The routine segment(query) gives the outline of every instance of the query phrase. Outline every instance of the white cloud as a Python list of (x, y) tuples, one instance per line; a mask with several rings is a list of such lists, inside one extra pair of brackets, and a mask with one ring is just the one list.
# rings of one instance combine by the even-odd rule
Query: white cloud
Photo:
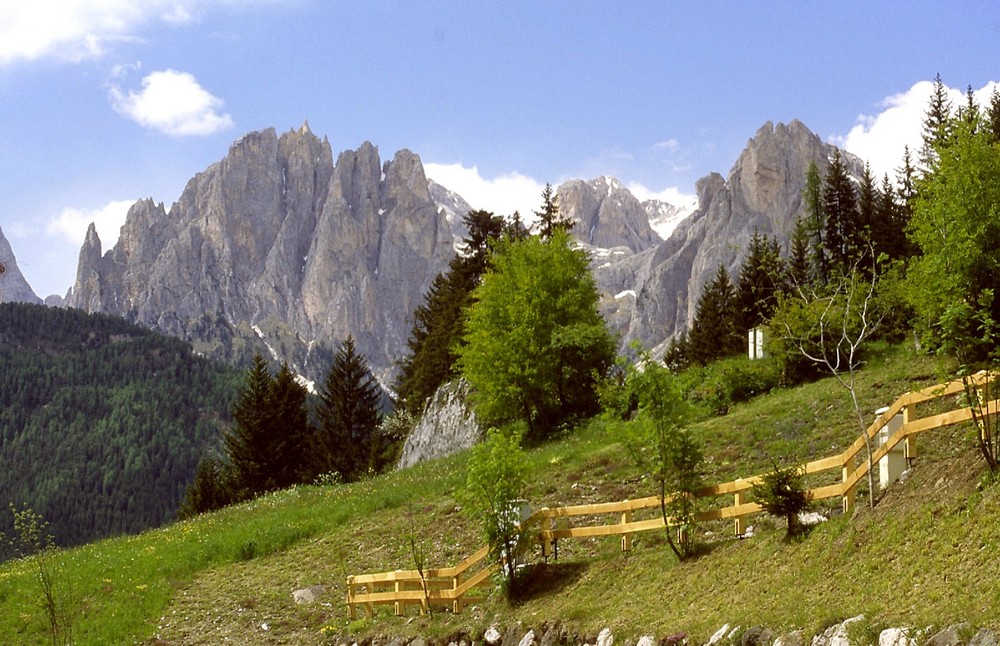
[(697, 201), (697, 196), (692, 194), (685, 194), (675, 187), (670, 187), (657, 191), (648, 188), (642, 184), (637, 182), (627, 184), (628, 189), (639, 201), (653, 200), (657, 200), (668, 203), (677, 207), (682, 207)]
[(249, 5), (280, 0), (166, 0), (0, 0), (0, 66), (20, 61), (31, 61), (49, 57), (74, 62), (101, 57), (113, 42), (135, 40), (143, 27), (151, 23), (186, 24), (195, 21), (201, 13), (201, 7), (221, 4), (241, 9)]
[[(875, 115), (860, 115), (855, 126), (846, 135), (831, 137), (833, 142), (871, 164), (873, 175), (878, 179), (887, 173), (890, 179), (895, 179), (895, 169), (900, 166), (905, 146), (909, 147), (915, 161), (922, 143), (921, 128), (933, 89), (932, 81), (920, 81), (905, 92), (888, 97), (879, 104), (883, 111)], [(989, 82), (981, 89), (972, 91), (980, 106), (987, 106), (997, 82)], [(966, 104), (965, 91), (949, 87), (948, 92), (954, 109)]]
[(544, 184), (530, 177), (514, 172), (490, 179), (481, 176), (477, 166), (469, 168), (459, 163), (450, 164), (424, 163), (425, 174), (437, 183), (460, 195), (475, 209), (484, 209), (499, 215), (510, 216), (517, 210), (524, 219), (530, 221), (533, 217), (533, 211), (539, 207)]
[(168, 69), (153, 72), (142, 79), (142, 90), (125, 92), (115, 83), (111, 83), (109, 91), (114, 109), (121, 114), (141, 125), (174, 136), (209, 135), (232, 126), (233, 121), (229, 114), (220, 112), (224, 102), (201, 87), (192, 74)]
[(679, 141), (675, 138), (671, 138), (664, 141), (659, 142), (653, 145), (654, 150), (664, 150), (670, 152), (676, 151), (679, 147)]
[(56, 235), (79, 248), (83, 243), (90, 223), (94, 223), (99, 237), (102, 243), (102, 249), (106, 251), (116, 244), (120, 233), (120, 228), (124, 224), (130, 207), (134, 204), (134, 200), (116, 200), (108, 203), (102, 207), (93, 209), (79, 208), (64, 208), (59, 215), (49, 220), (46, 225), (46, 233), (50, 235)]

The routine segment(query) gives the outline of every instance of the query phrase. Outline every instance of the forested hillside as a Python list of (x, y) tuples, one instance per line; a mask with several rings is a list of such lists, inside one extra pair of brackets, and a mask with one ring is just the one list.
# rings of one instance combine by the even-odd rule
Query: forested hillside
[[(4, 304), (0, 306), (0, 465), (0, 504), (28, 505), (46, 518), (59, 545), (83, 543), (104, 536), (141, 531), (173, 519), (205, 446), (218, 441), (241, 376), (240, 372), (194, 355), (188, 343), (165, 337), (115, 317), (23, 304)], [(0, 512), (0, 530), (10, 534), (11, 514)]]

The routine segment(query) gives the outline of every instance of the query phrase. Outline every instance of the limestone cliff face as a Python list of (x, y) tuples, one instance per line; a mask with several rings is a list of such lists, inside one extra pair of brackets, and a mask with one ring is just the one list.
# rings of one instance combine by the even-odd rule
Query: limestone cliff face
[(0, 303), (11, 302), (42, 303), (41, 299), (36, 295), (25, 279), (18, 266), (13, 251), (0, 228)]
[[(735, 277), (754, 231), (778, 238), (782, 245), (786, 244), (797, 218), (804, 215), (802, 193), (809, 164), (815, 162), (823, 174), (835, 147), (823, 142), (799, 121), (786, 124), (765, 123), (749, 142), (726, 179), (714, 172), (697, 182), (699, 206), (695, 213), (680, 223), (669, 238), (655, 247), (634, 256), (597, 264), (594, 274), (606, 296), (601, 308), (622, 339), (623, 346), (636, 338), (649, 348), (686, 329), (693, 317), (697, 300), (720, 263)], [(845, 159), (854, 173), (861, 175), (861, 161), (845, 153)]]
[(169, 209), (145, 199), (131, 208), (116, 247), (103, 254), (95, 230), (87, 232), (69, 305), (88, 310), (121, 315), (168, 334), (191, 340), (200, 352), (239, 362), (258, 349), (292, 364), (302, 374), (318, 381), (325, 375), (333, 348), (350, 333), (378, 376), (388, 376), (410, 329), (410, 314), (437, 273), (445, 268), (453, 252), (449, 223), (430, 198), (420, 159), (405, 149), (383, 165), (376, 148), (369, 143), (340, 154), (334, 164), (331, 146), (304, 127), (278, 136), (273, 129), (248, 134), (234, 144), (225, 158), (190, 180), (179, 200)]

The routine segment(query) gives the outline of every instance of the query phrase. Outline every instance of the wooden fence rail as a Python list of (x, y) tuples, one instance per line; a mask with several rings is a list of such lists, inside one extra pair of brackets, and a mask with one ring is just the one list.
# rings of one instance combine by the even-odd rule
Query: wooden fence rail
[[(839, 470), (838, 483), (811, 488), (809, 492), (813, 500), (841, 498), (843, 511), (853, 510), (857, 486), (868, 474), (865, 434), (873, 447), (871, 466), (882, 469), (884, 487), (899, 474), (884, 466), (894, 457), (898, 463), (907, 464), (918, 455), (915, 437), (919, 433), (973, 419), (969, 407), (957, 401), (950, 410), (921, 417), (917, 407), (965, 392), (965, 384), (959, 380), (904, 394), (880, 412), (865, 432), (842, 453), (806, 463), (800, 467), (806, 475)], [(347, 580), (347, 601), (350, 617), (355, 618), (358, 606), (372, 616), (375, 605), (393, 605), (397, 615), (404, 614), (406, 605), (417, 605), (424, 614), (431, 604), (449, 607), (455, 612), (478, 599), (466, 595), (487, 582), (495, 567), (487, 563), (488, 549), (484, 547), (454, 567), (426, 570), (423, 577), (415, 570), (349, 576)], [(619, 535), (623, 551), (631, 549), (633, 533), (665, 528), (663, 517), (633, 521), (633, 512), (659, 508), (661, 503), (658, 495), (634, 500), (539, 509), (522, 525), (541, 547), (542, 556), (549, 557), (558, 539)], [(747, 517), (763, 510), (757, 502), (747, 502), (747, 493), (762, 480), (761, 474), (705, 487), (697, 492), (696, 497), (709, 499), (729, 495), (733, 502), (701, 511), (695, 517), (697, 521), (733, 519), (735, 534), (745, 534)], [(600, 517), (614, 514), (618, 522), (554, 528), (556, 520), (578, 517)], [(980, 388), (995, 380), (998, 375), (981, 372), (970, 378), (973, 387)], [(1000, 409), (1000, 399), (988, 402), (987, 415), (995, 415)]]

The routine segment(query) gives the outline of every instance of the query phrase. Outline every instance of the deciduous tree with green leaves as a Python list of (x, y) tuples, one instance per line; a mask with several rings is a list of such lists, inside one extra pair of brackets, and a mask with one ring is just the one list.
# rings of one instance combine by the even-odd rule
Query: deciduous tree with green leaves
[(463, 343), (459, 349), (459, 367), (473, 389), (474, 404), (480, 419), (496, 424), (516, 419), (526, 422), (531, 436), (545, 435), (569, 419), (598, 412), (594, 390), (597, 376), (603, 374), (614, 360), (614, 341), (596, 307), (599, 297), (585, 252), (575, 247), (567, 232), (558, 228), (547, 241), (534, 237), (523, 240), (502, 240), (480, 285), (473, 291), (473, 302), (467, 313)]
[(517, 567), (524, 547), (520, 515), (520, 506), (525, 496), (527, 463), (525, 455), (521, 447), (520, 436), (515, 433), (492, 428), (487, 431), (486, 440), (474, 447), (469, 458), (466, 485), (463, 495), (464, 509), (469, 516), (479, 524), (489, 547), (491, 559), (500, 573), (509, 599), (516, 591)]
[[(687, 558), (695, 553), (693, 525), (695, 513), (695, 493), (702, 485), (701, 466), (703, 455), (700, 445), (686, 425), (690, 415), (689, 408), (674, 377), (666, 367), (651, 358), (648, 353), (643, 353), (639, 364), (628, 366), (624, 387), (625, 393), (615, 399), (620, 402), (636, 402), (638, 407), (635, 419), (621, 422), (621, 411), (612, 411), (613, 427), (620, 436), (625, 447), (636, 463), (650, 474), (661, 502), (660, 507), (669, 546), (679, 559)], [(675, 539), (674, 528), (678, 530)]]
[[(997, 349), (1000, 338), (1000, 300), (996, 296), (996, 287), (1000, 282), (1000, 172), (1000, 145), (994, 141), (990, 132), (964, 120), (955, 119), (948, 125), (949, 139), (934, 148), (935, 163), (933, 169), (919, 182), (911, 224), (911, 237), (921, 251), (914, 259), (907, 275), (910, 298), (917, 315), (917, 323), (926, 347), (954, 357), (958, 360), (971, 406), (981, 399), (977, 390), (968, 380), (979, 368), (995, 365), (999, 359)], [(980, 415), (977, 444), (992, 471), (1000, 470), (999, 440), (995, 418)]]

